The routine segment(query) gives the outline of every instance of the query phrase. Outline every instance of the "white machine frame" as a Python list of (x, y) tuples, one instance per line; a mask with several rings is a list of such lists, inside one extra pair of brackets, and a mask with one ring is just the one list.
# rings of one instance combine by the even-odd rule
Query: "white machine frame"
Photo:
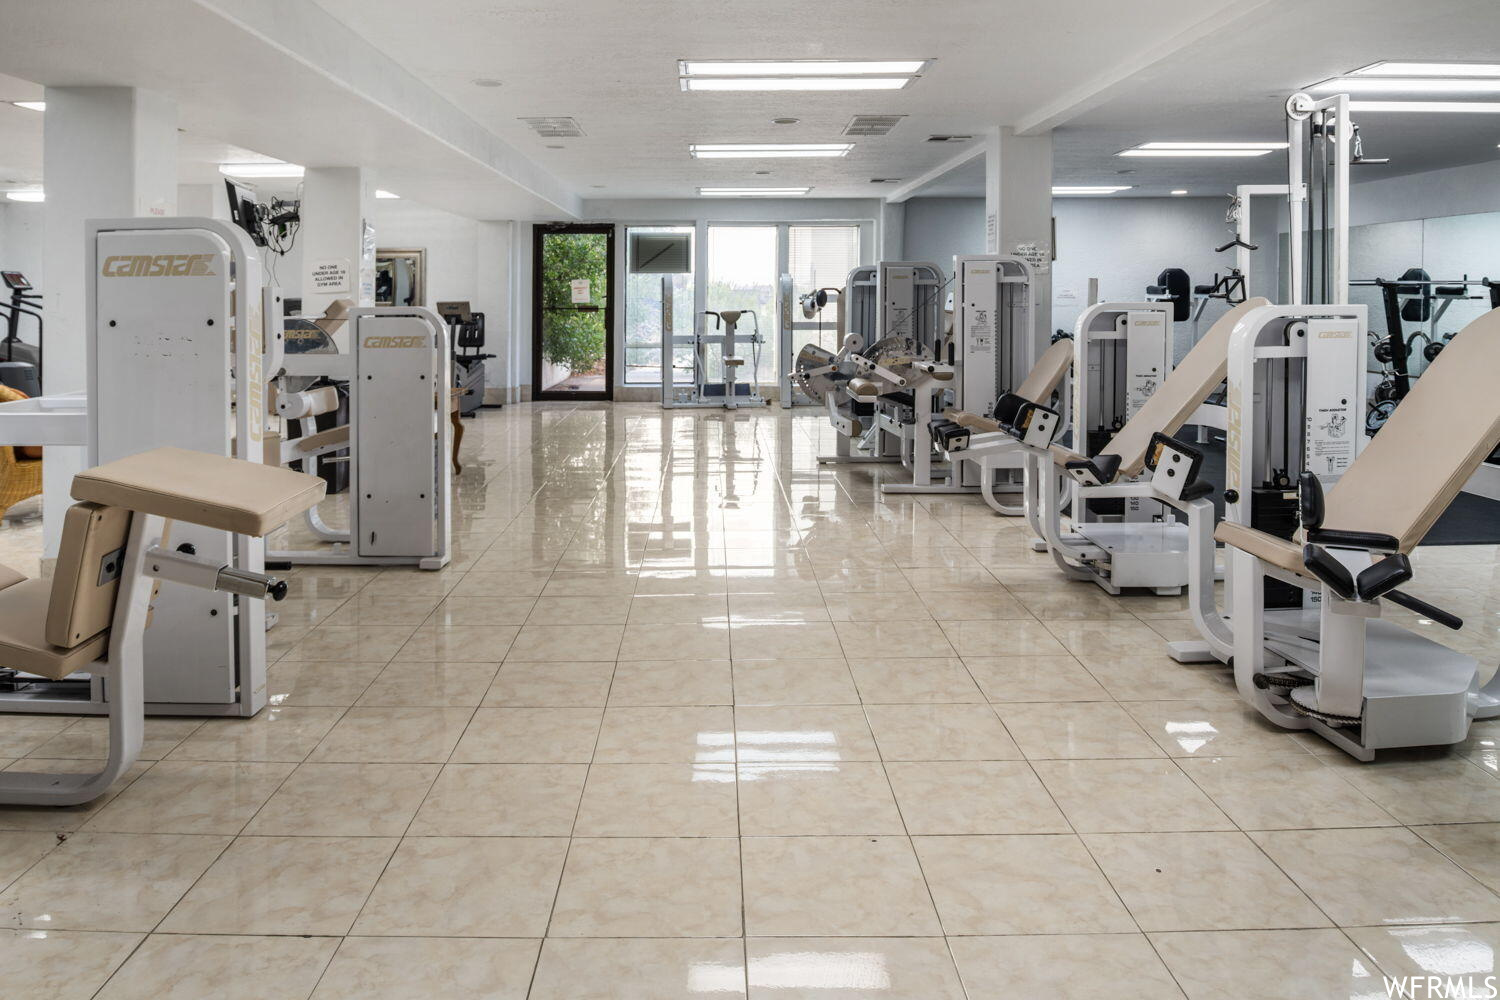
[[(282, 369), (287, 376), (312, 376), (344, 381), (349, 387), (349, 438), (301, 451), (295, 438), (281, 443), (282, 462), (301, 459), (311, 464), (319, 455), (348, 449), (348, 528), (331, 528), (314, 507), (305, 516), (314, 536), (330, 544), (327, 548), (273, 551), (268, 556), (272, 561), (314, 565), (414, 565), (425, 570), (440, 570), (451, 559), (451, 427), (449, 413), (450, 358), (446, 323), (429, 307), (358, 307), (349, 311), (349, 350), (343, 354), (286, 354)], [(314, 411), (298, 417), (305, 434), (312, 434)], [(284, 398), (277, 407), (288, 412)]]
[[(752, 310), (710, 310), (698, 314), (691, 335), (673, 335), (664, 347), (661, 395), (663, 408), (713, 408), (732, 409), (767, 406), (768, 401), (761, 391), (758, 372), (760, 352), (766, 341), (759, 327), (759, 316)], [(691, 347), (693, 360), (693, 381), (686, 384), (675, 384), (674, 368), (671, 362), (674, 347)], [(723, 376), (717, 383), (723, 387), (722, 399), (708, 394), (709, 348), (719, 347)], [(736, 327), (748, 315), (755, 324), (754, 333), (740, 334)], [(735, 351), (743, 344), (750, 344), (752, 357), (749, 363)], [(744, 384), (750, 388), (746, 394), (739, 394), (737, 386)], [(749, 379), (739, 378), (741, 369), (749, 368)], [(708, 323), (711, 316), (716, 324), (711, 333)], [(669, 314), (663, 323), (671, 323)]]

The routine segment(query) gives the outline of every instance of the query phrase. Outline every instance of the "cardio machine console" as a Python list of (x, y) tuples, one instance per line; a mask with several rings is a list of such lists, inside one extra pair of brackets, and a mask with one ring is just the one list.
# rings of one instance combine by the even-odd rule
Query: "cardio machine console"
[(6, 287), (12, 291), (29, 291), (34, 287), (24, 276), (20, 271), (0, 271), (0, 280), (3, 280)]

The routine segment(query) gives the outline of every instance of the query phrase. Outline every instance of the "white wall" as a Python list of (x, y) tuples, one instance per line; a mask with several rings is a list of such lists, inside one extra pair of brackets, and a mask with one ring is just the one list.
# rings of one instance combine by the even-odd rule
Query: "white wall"
[[(0, 269), (22, 271), (36, 288), (45, 290), (44, 257), (44, 204), (0, 201)], [(82, 237), (80, 233), (80, 255), (83, 251)]]
[(1496, 211), (1500, 206), (1500, 161), (1352, 184), (1351, 192), (1351, 225), (1357, 226), (1375, 223), (1455, 216)]

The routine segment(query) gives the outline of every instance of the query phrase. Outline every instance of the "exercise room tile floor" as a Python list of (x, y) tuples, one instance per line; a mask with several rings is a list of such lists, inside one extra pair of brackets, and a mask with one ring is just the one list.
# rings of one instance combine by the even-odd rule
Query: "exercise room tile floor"
[[(0, 993), (8, 1000), (243, 998), (247, 1000), (854, 1000), (1182, 1000), (1385, 997), (1382, 975), (1491, 975), (1500, 941), (1500, 722), (1479, 723), (1467, 744), (1359, 765), (1321, 742), (1275, 730), (1241, 705), (1223, 668), (1178, 666), (1164, 655), (1164, 636), (1189, 628), (1181, 598), (1107, 595), (1090, 584), (1064, 582), (1016, 521), (992, 516), (976, 497), (881, 496), (888, 467), (817, 465), (832, 433), (817, 412), (663, 411), (651, 405), (521, 404), (467, 422), (455, 509), (454, 562), (444, 571), (300, 568), (270, 641), (269, 707), (254, 720), (150, 719), (141, 763), (102, 801), (74, 810), (0, 809)], [(1493, 546), (1420, 550), (1415, 590), (1476, 620), (1452, 644), (1495, 662), (1500, 560)], [(84, 770), (105, 751), (102, 720), (0, 714), (0, 766)], [(0, 560), (35, 574), (41, 538), (34, 517), (0, 528)]]

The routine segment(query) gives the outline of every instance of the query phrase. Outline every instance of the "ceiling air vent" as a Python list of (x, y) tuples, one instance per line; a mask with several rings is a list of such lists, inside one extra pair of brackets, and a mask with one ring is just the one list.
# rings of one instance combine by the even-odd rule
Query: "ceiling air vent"
[(942, 134), (929, 136), (926, 141), (930, 143), (953, 143), (966, 142), (973, 139), (973, 135), (959, 135)]
[(902, 115), (855, 115), (845, 128), (842, 134), (849, 137), (866, 136), (885, 136), (906, 116)]
[(564, 138), (581, 137), (585, 135), (573, 117), (523, 117), (519, 119), (524, 122), (540, 136), (544, 138)]

